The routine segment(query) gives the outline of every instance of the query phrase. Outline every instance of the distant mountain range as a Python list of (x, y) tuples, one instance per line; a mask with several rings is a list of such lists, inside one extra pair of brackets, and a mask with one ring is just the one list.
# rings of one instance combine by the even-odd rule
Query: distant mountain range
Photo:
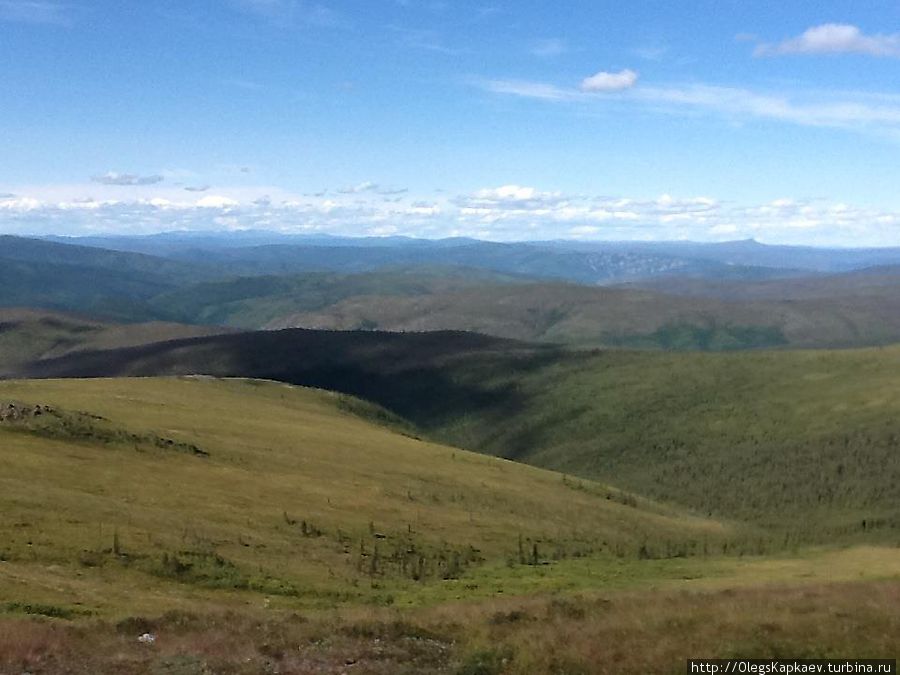
[(801, 273), (799, 268), (761, 265), (753, 262), (734, 263), (715, 245), (701, 245), (702, 250), (682, 250), (678, 244), (651, 247), (641, 244), (576, 244), (560, 242), (530, 243), (495, 243), (468, 239), (424, 240), (401, 238), (368, 238), (308, 237), (249, 232), (236, 234), (175, 233), (142, 237), (95, 237), (76, 239), (53, 238), (54, 243), (68, 243), (163, 257), (176, 261), (196, 263), (207, 267), (226, 266), (229, 273), (242, 275), (282, 274), (322, 271), (357, 273), (388, 267), (446, 265), (469, 267), (536, 278), (558, 279), (588, 284), (605, 284), (667, 276), (738, 279), (795, 276)]
[(640, 348), (725, 350), (770, 347), (843, 347), (900, 342), (900, 249), (835, 250), (766, 246), (750, 241), (720, 244), (616, 242), (608, 243), (551, 242), (502, 244), (470, 240), (352, 239), (290, 236), (259, 232), (233, 234), (179, 233), (149, 236), (35, 239), (0, 237), (0, 306), (37, 308), (78, 313), (107, 321), (176, 323), (249, 329), (291, 327), (404, 331), (463, 330), (522, 340)]
[[(548, 275), (583, 282), (582, 273), (590, 279), (596, 273), (600, 274), (588, 283), (596, 283), (612, 277), (654, 275), (672, 268), (705, 277), (722, 275), (739, 278), (745, 274), (773, 275), (772, 270), (782, 270), (781, 276), (791, 276), (797, 272), (833, 273), (878, 266), (900, 264), (900, 248), (828, 248), (768, 245), (752, 240), (711, 243), (672, 241), (667, 242), (613, 241), (590, 242), (559, 240), (497, 244), (468, 238), (431, 240), (402, 237), (373, 237), (357, 238), (320, 235), (292, 235), (261, 231), (232, 232), (178, 232), (141, 236), (48, 237), (52, 241), (168, 257), (194, 259), (203, 252), (217, 251), (217, 258), (242, 261), (263, 267), (279, 257), (271, 248), (282, 249), (285, 265), (306, 263), (299, 249), (356, 248), (356, 257), (366, 259), (362, 264), (408, 264), (411, 256), (414, 264), (428, 264), (432, 256), (444, 252), (452, 257), (444, 262), (469, 265), (485, 256), (494, 265), (524, 264), (530, 252), (541, 251), (552, 261), (554, 254), (580, 254), (597, 266), (589, 272), (571, 271), (560, 273), (548, 262), (544, 270), (538, 265), (523, 272), (532, 276)], [(318, 263), (333, 271), (360, 271), (330, 266), (347, 264), (345, 257), (327, 258)], [(629, 270), (627, 262), (646, 261)], [(380, 249), (381, 253), (363, 252), (369, 249)], [(612, 265), (608, 270), (604, 268), (603, 261)], [(752, 268), (745, 270), (727, 268)]]

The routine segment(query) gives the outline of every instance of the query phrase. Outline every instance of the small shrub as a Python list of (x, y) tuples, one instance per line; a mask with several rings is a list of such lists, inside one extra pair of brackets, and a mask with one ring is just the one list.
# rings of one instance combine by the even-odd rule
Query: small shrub
[(521, 610), (513, 610), (508, 612), (498, 612), (492, 615), (488, 621), (489, 624), (494, 625), (499, 625), (517, 623), (531, 619), (530, 615)]
[(30, 615), (35, 615), (68, 620), (78, 617), (89, 616), (93, 613), (87, 610), (35, 603), (29, 603), (9, 602), (4, 607), (6, 611), (12, 613), (20, 613)]
[(511, 656), (509, 650), (502, 650), (490, 649), (472, 653), (467, 657), (456, 671), (456, 675), (501, 675), (506, 664), (510, 660)]

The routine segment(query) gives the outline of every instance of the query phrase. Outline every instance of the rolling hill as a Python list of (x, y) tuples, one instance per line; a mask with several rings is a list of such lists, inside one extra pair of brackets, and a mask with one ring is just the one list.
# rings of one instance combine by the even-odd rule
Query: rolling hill
[(720, 282), (695, 279), (674, 279), (661, 283), (651, 281), (622, 286), (661, 290), (676, 295), (717, 298), (736, 301), (795, 301), (852, 298), (874, 296), (878, 299), (891, 296), (900, 282), (900, 266), (879, 266), (837, 274), (789, 279), (757, 281), (738, 283), (724, 281)]
[(793, 654), (827, 658), (857, 650), (888, 657), (895, 651), (898, 554), (894, 547), (806, 549), (769, 557), (757, 556), (759, 530), (694, 515), (599, 484), (412, 438), (402, 421), (363, 401), (273, 382), (187, 378), (0, 382), (0, 672), (196, 675), (204, 672), (361, 673), (372, 675), (525, 675), (554, 672), (614, 674), (676, 671), (691, 654), (730, 657)]
[(609, 351), (574, 351), (458, 333), (393, 334), (289, 330), (192, 339), (113, 351), (86, 353), (37, 363), (19, 372), (28, 377), (74, 377), (205, 373), (210, 375), (259, 377), (341, 391), (377, 402), (436, 440), (588, 478), (603, 480), (644, 495), (717, 517), (744, 521), (766, 529), (771, 535), (765, 546), (797, 542), (895, 540), (900, 523), (898, 486), (892, 478), (900, 467), (897, 388), (900, 348), (823, 352), (758, 352), (723, 355)]
[[(311, 607), (363, 602), (409, 602), (443, 592), (443, 581), (489, 574), (498, 568), (587, 556), (629, 559), (675, 551), (699, 553), (698, 541), (718, 550), (721, 542), (740, 536), (735, 528), (680, 512), (594, 482), (567, 482), (557, 474), (411, 438), (382, 410), (348, 397), (269, 382), (166, 379), (18, 382), (0, 382), (0, 438), (4, 471), (0, 477), (0, 542), (0, 596), (5, 601), (59, 606), (76, 614), (153, 611), (170, 605), (205, 605), (221, 590), (236, 607), (258, 592), (287, 607)], [(27, 575), (65, 580), (37, 591), (22, 580)]]
[[(624, 245), (564, 247), (560, 244), (513, 245), (457, 240), (430, 242), (414, 240), (306, 240), (303, 246), (285, 244), (291, 237), (276, 238), (281, 243), (247, 247), (239, 244), (268, 239), (250, 233), (226, 247), (220, 238), (194, 235), (114, 239), (167, 253), (172, 259), (38, 240), (4, 237), (0, 240), (0, 280), (5, 290), (0, 306), (58, 309), (121, 322), (157, 321), (250, 329), (296, 327), (406, 331), (463, 330), (522, 340), (649, 349), (726, 351), (767, 347), (806, 348), (852, 347), (887, 344), (900, 339), (900, 277), (892, 267), (828, 276), (769, 279), (761, 277), (793, 275), (787, 268), (769, 268), (765, 274), (745, 273), (726, 259), (649, 258)], [(641, 287), (598, 287), (548, 280), (556, 276), (594, 284), (598, 273), (608, 281), (637, 278)], [(731, 247), (680, 246), (647, 248), (697, 254), (713, 250), (721, 257)], [(333, 271), (293, 273), (297, 269), (370, 270), (351, 274)], [(708, 265), (729, 267), (729, 273), (707, 275)], [(857, 252), (863, 261), (890, 252)], [(273, 269), (285, 274), (262, 274)]]
[(557, 283), (523, 283), (515, 285), (484, 285), (412, 296), (366, 294), (347, 298), (316, 310), (292, 313), (270, 321), (263, 327), (270, 329), (299, 327), (332, 330), (370, 329), (409, 332), (441, 330), (463, 330), (513, 339), (559, 343), (644, 346), (653, 348), (721, 350), (786, 345), (790, 339), (782, 330), (784, 323), (771, 307), (723, 302), (714, 299), (670, 297), (657, 292), (612, 288), (595, 288)]
[(242, 277), (187, 286), (158, 296), (150, 302), (159, 313), (189, 323), (225, 325), (241, 328), (257, 329), (287, 314), (300, 311), (314, 311), (329, 307), (349, 298), (357, 298), (361, 296), (416, 297), (487, 286), (523, 283), (528, 279), (468, 268), (440, 267), (416, 267), (412, 268), (392, 268), (354, 275), (344, 275), (332, 273), (311, 273), (299, 275)]
[[(844, 276), (750, 284), (721, 284), (683, 279), (671, 280), (672, 292), (662, 283), (651, 289), (632, 287), (592, 287), (556, 282), (542, 282), (466, 268), (398, 268), (350, 275), (328, 273), (240, 278), (181, 287), (149, 300), (154, 312), (175, 321), (252, 329), (309, 328), (333, 330), (369, 329), (395, 331), (462, 330), (521, 340), (658, 349), (696, 349), (718, 351), (767, 347), (848, 347), (890, 343), (900, 339), (900, 304), (900, 277), (885, 275), (869, 284), (845, 282)], [(792, 289), (809, 289), (807, 294), (791, 293), (763, 295), (762, 289)], [(746, 297), (731, 297), (731, 289), (746, 293)], [(751, 289), (761, 289), (757, 298)]]
[[(334, 330), (369, 329), (395, 331), (462, 330), (521, 340), (658, 349), (696, 349), (718, 351), (766, 347), (817, 348), (864, 346), (900, 341), (900, 277), (886, 274), (859, 283), (857, 275), (741, 284), (723, 284), (682, 279), (670, 280), (670, 286), (657, 284), (651, 289), (628, 287), (591, 287), (555, 282), (540, 282), (470, 270), (449, 268), (414, 268), (353, 275), (317, 274), (277, 277), (251, 277), (187, 287), (162, 295), (151, 302), (156, 309), (177, 321), (226, 325), (250, 329), (308, 328)], [(816, 294), (802, 290), (817, 288), (821, 280), (822, 291)]]
[(224, 276), (202, 264), (187, 264), (167, 259), (132, 253), (120, 252), (10, 236), (0, 236), (0, 286), (4, 289), (0, 299), (1, 307), (27, 307), (74, 311), (114, 319), (131, 321), (161, 318), (146, 303), (150, 298), (181, 285)]
[(375, 329), (394, 331), (465, 330), (516, 339), (562, 343), (658, 349), (696, 349), (718, 351), (767, 347), (847, 347), (890, 343), (900, 339), (900, 293), (883, 292), (876, 297), (868, 295), (789, 301), (734, 301), (702, 296), (688, 297), (631, 289), (605, 288), (599, 289), (560, 284), (522, 284), (511, 286), (487, 286), (416, 296), (359, 295), (316, 310), (293, 313), (268, 322), (264, 327), (271, 329), (298, 327), (334, 330)]
[(131, 324), (114, 324), (65, 313), (31, 309), (0, 309), (0, 376), (34, 360), (56, 357), (83, 350), (111, 349), (145, 344), (173, 339), (218, 334), (229, 331), (225, 328), (194, 326), (162, 322)]

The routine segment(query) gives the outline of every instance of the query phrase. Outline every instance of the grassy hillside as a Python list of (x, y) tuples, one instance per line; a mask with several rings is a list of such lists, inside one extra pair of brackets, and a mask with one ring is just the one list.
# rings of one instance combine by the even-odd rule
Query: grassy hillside
[[(612, 571), (623, 561), (720, 552), (722, 542), (742, 536), (736, 529), (676, 511), (596, 483), (569, 480), (546, 471), (417, 440), (383, 424), (392, 420), (384, 411), (346, 397), (275, 383), (188, 378), (92, 381), (8, 381), (0, 384), (0, 513), (1, 596), (9, 605), (63, 605), (62, 613), (117, 612), (127, 601), (128, 611), (153, 610), (196, 600), (201, 607), (218, 589), (237, 593), (229, 599), (240, 606), (243, 593), (264, 593), (283, 606), (329, 606), (351, 602), (422, 603), (462, 592), (462, 578), (475, 585), (465, 595), (492, 595), (499, 588), (528, 588), (530, 574), (510, 574), (507, 585), (496, 571), (588, 556), (606, 558)], [(57, 577), (59, 584), (35, 583)], [(107, 589), (91, 587), (104, 579)]]
[(779, 533), (767, 544), (810, 541), (898, 540), (900, 491), (893, 477), (900, 468), (899, 398), (900, 348), (823, 352), (765, 352), (722, 355), (608, 351), (569, 351), (454, 333), (412, 335), (283, 331), (209, 338), (84, 356), (41, 364), (24, 372), (39, 376), (133, 375), (195, 373), (264, 377), (344, 391), (376, 401), (415, 424), (424, 433), (453, 444), (619, 485), (637, 492), (717, 516), (747, 521)]
[(806, 549), (770, 557), (744, 555), (760, 535), (755, 530), (698, 517), (598, 484), (418, 440), (405, 434), (403, 422), (372, 406), (343, 396), (270, 382), (194, 378), (70, 381), (5, 381), (0, 387), (0, 672), (199, 675), (205, 672), (315, 674), (355, 672), (373, 675), (502, 675), (679, 672), (688, 657), (801, 657), (896, 656), (900, 553), (896, 548)]
[(157, 322), (137, 324), (110, 324), (79, 316), (43, 310), (21, 309), (0, 309), (0, 376), (36, 359), (56, 357), (82, 350), (110, 349), (144, 344), (172, 339), (215, 334), (228, 331), (226, 329)]

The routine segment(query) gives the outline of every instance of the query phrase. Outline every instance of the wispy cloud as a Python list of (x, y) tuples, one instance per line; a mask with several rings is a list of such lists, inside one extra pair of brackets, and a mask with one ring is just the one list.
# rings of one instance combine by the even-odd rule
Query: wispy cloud
[(848, 54), (852, 53), (880, 57), (900, 57), (900, 33), (867, 35), (857, 26), (850, 24), (829, 23), (809, 28), (799, 36), (774, 44), (759, 44), (754, 51), (756, 56), (766, 56), (800, 54)]
[(530, 49), (530, 53), (536, 56), (544, 58), (549, 58), (562, 55), (568, 51), (568, 45), (564, 40), (557, 38), (541, 39), (534, 43)]
[(640, 58), (647, 61), (660, 61), (668, 53), (669, 49), (667, 46), (642, 46), (632, 50), (635, 55)]
[(346, 195), (357, 194), (376, 191), (378, 190), (379, 186), (378, 184), (370, 181), (366, 181), (358, 184), (344, 187), (339, 189), (338, 193)]
[(462, 49), (447, 45), (439, 32), (434, 29), (416, 29), (395, 25), (391, 25), (387, 28), (396, 35), (403, 46), (413, 49), (428, 51), (449, 56), (456, 56), (465, 53)]
[(474, 85), (493, 93), (550, 101), (583, 101), (598, 97), (596, 95), (620, 92), (634, 87), (639, 77), (635, 71), (627, 69), (617, 72), (602, 71), (582, 80), (578, 89), (557, 85), (552, 83), (524, 80), (511, 79), (475, 80)]
[(267, 20), (276, 25), (288, 28), (303, 25), (309, 25), (321, 27), (336, 27), (342, 25), (343, 21), (337, 12), (326, 6), (301, 0), (230, 0), (231, 4), (238, 9), (258, 16)]
[(66, 7), (60, 3), (41, 0), (0, 0), (0, 21), (39, 24), (52, 24), (61, 25), (69, 23), (70, 19), (66, 11)]
[(105, 185), (124, 186), (146, 186), (158, 184), (165, 180), (163, 176), (157, 174), (151, 175), (143, 175), (113, 172), (108, 172), (104, 174), (91, 177), (91, 181)]
[(550, 83), (521, 80), (476, 80), (476, 85), (481, 88), (492, 93), (519, 97), (552, 101), (559, 101), (576, 100), (582, 98), (581, 92), (564, 88)]
[(880, 134), (900, 141), (900, 96), (865, 92), (796, 91), (789, 93), (758, 91), (746, 88), (703, 84), (637, 85), (637, 73), (624, 71), (617, 73), (602, 72), (583, 81), (580, 88), (566, 87), (547, 82), (516, 80), (488, 80), (474, 81), (475, 86), (491, 93), (556, 103), (591, 105), (629, 104), (641, 106), (650, 111), (671, 114), (685, 113), (718, 115), (733, 120), (770, 120), (804, 126), (830, 128)]
[(759, 92), (743, 88), (703, 85), (647, 87), (634, 91), (634, 99), (653, 104), (669, 104), (678, 108), (687, 108), (741, 118), (754, 118), (781, 121), (805, 126), (892, 132), (900, 132), (900, 101), (889, 98), (883, 100), (864, 94), (840, 94), (804, 93), (789, 95)]

